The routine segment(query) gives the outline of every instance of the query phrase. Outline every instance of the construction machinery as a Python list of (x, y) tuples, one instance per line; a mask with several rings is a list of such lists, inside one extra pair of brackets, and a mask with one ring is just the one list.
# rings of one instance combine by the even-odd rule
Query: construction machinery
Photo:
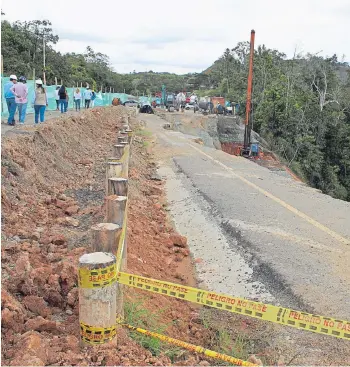
[(171, 93), (170, 93), (166, 95), (166, 100), (165, 105), (168, 112), (174, 112), (174, 111), (176, 107), (176, 98), (175, 94)]
[(163, 83), (162, 87), (161, 96), (161, 105), (164, 106), (166, 105), (166, 87)]

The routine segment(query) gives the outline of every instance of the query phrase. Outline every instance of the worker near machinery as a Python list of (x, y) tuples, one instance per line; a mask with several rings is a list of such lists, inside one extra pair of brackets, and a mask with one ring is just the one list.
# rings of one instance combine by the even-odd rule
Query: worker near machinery
[(217, 116), (219, 114), (223, 114), (224, 110), (224, 107), (218, 102), (216, 106), (216, 112)]
[(178, 109), (181, 109), (182, 112), (185, 106), (186, 97), (184, 93), (180, 91), (177, 95), (176, 98), (176, 104)]
[(197, 104), (198, 103), (198, 99), (196, 95), (193, 93), (190, 97), (190, 102), (191, 104), (195, 104), (195, 103)]
[(213, 112), (214, 106), (212, 102), (210, 100), (208, 103), (208, 109), (210, 114), (214, 113)]

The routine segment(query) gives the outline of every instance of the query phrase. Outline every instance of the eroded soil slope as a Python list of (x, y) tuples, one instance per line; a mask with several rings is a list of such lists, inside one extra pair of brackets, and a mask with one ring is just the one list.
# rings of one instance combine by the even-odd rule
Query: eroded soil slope
[[(117, 340), (110, 344), (92, 348), (80, 348), (79, 342), (77, 267), (79, 256), (90, 251), (90, 225), (103, 221), (104, 213), (105, 158), (112, 155), (112, 147), (127, 110), (122, 107), (95, 109), (77, 116), (53, 120), (38, 128), (28, 128), (25, 134), (15, 134), (2, 140), (2, 364), (14, 366), (21, 365), (156, 365), (209, 363), (198, 356), (176, 349), (162, 349), (156, 344), (135, 340), (123, 329), (119, 330)], [(133, 145), (130, 169), (130, 205), (128, 227), (128, 271), (144, 275), (185, 284), (193, 284), (192, 268), (186, 239), (175, 233), (167, 220), (163, 188), (163, 183), (154, 179), (155, 164), (147, 151), (144, 139), (139, 137)], [(216, 331), (204, 326), (197, 308), (190, 304), (158, 295), (146, 294), (128, 289), (126, 293), (126, 316), (146, 327), (154, 327), (150, 320), (159, 316), (164, 327), (161, 331), (189, 342), (210, 346)], [(130, 312), (130, 305), (139, 305), (144, 313)], [(131, 118), (131, 125), (137, 130), (136, 120)]]

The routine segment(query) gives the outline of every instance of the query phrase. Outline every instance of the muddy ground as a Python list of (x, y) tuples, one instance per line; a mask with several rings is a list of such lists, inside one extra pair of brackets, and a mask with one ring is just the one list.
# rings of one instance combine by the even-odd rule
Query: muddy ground
[[(77, 268), (79, 256), (90, 251), (90, 236), (89, 229), (93, 224), (103, 221), (104, 213), (105, 158), (111, 155), (113, 145), (127, 110), (121, 106), (102, 109), (98, 108), (80, 115), (50, 121), (37, 128), (29, 127), (20, 133), (4, 138), (2, 146), (2, 321), (2, 365), (18, 366), (65, 365), (185, 365), (217, 363), (185, 351), (160, 344), (153, 340), (145, 340), (123, 329), (119, 329), (117, 339), (108, 345), (81, 348), (79, 342)], [(143, 275), (190, 285), (195, 285), (192, 262), (185, 238), (175, 233), (167, 217), (163, 183), (154, 179), (156, 164), (151, 152), (152, 140), (140, 134), (133, 145), (130, 169), (130, 205), (128, 227), (128, 271)], [(127, 321), (190, 342), (223, 351), (232, 352), (231, 339), (226, 335), (226, 344), (220, 341), (221, 335), (219, 329), (220, 317), (185, 302), (143, 292), (127, 289), (125, 293), (125, 312)], [(235, 351), (245, 358), (250, 352), (267, 350), (268, 344), (259, 342), (251, 344), (246, 348), (240, 343)], [(240, 336), (247, 327), (247, 322), (234, 317), (231, 324)], [(131, 125), (135, 130), (139, 129), (136, 119), (131, 118)], [(269, 360), (275, 359), (276, 353), (272, 350)], [(217, 326), (213, 327), (212, 321), (216, 319)], [(248, 323), (254, 325), (254, 320)]]

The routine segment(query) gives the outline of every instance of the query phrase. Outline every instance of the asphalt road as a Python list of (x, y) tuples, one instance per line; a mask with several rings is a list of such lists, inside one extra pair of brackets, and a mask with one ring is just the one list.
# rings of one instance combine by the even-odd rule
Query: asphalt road
[(288, 307), (332, 317), (350, 319), (350, 203), (334, 199), (290, 178), (281, 176), (244, 158), (231, 156), (223, 152), (194, 143), (194, 137), (163, 129), (162, 125), (165, 121), (154, 115), (140, 115), (140, 119), (147, 121), (147, 129), (155, 133), (157, 156), (161, 158), (160, 173), (167, 178), (167, 188), (171, 214), (178, 230), (189, 238), (189, 245), (195, 257), (201, 256), (197, 269), (202, 280), (209, 288), (230, 294), (272, 302)]

